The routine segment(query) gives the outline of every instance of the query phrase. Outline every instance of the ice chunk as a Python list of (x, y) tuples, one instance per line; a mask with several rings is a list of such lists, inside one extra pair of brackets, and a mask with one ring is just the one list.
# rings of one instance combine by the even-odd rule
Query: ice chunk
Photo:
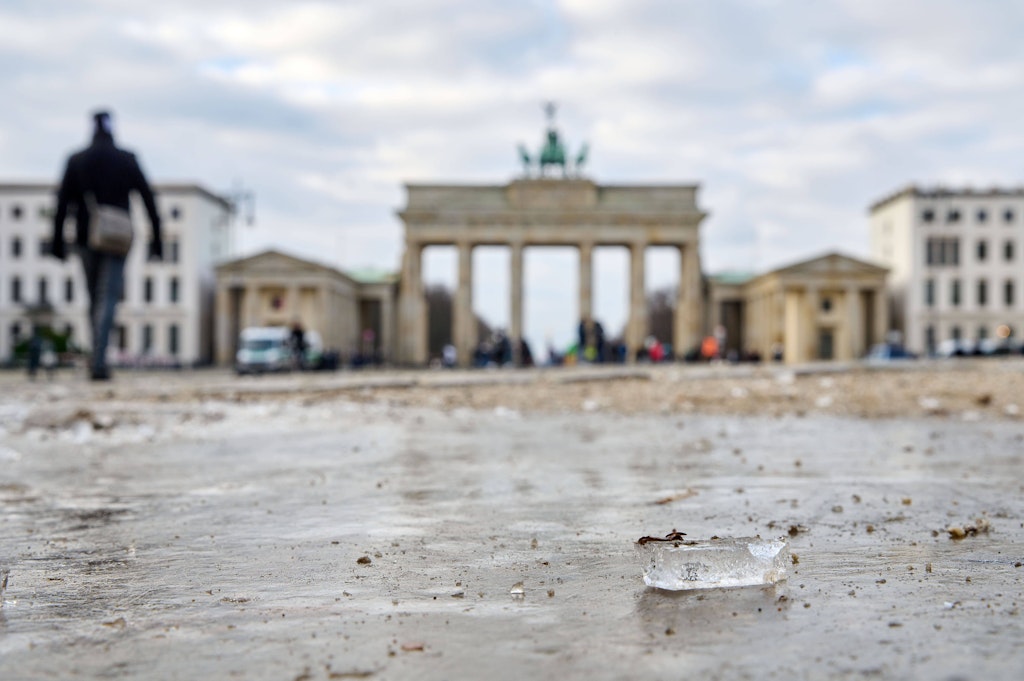
[(8, 584), (9, 574), (9, 568), (0, 568), (0, 607), (2, 607), (4, 602), (4, 594), (6, 590)]
[(669, 590), (681, 590), (773, 584), (786, 578), (786, 569), (790, 559), (788, 543), (782, 540), (764, 540), (760, 538), (714, 538), (707, 540), (684, 540), (681, 533), (672, 532), (665, 539), (646, 537), (636, 542), (635, 548), (642, 565), (644, 582), (649, 586)]

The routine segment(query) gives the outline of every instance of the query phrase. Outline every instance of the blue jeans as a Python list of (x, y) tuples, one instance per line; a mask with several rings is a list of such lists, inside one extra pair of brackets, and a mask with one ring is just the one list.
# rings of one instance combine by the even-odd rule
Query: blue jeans
[(89, 317), (92, 336), (92, 354), (90, 362), (90, 368), (94, 376), (108, 373), (106, 357), (109, 338), (113, 325), (116, 307), (124, 286), (125, 257), (98, 252), (90, 249), (80, 249), (79, 254), (82, 260), (89, 299)]

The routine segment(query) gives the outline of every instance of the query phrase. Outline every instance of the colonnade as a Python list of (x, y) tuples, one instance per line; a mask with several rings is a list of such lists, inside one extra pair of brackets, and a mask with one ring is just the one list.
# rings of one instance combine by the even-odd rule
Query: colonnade
[[(767, 315), (768, 323), (783, 321), (785, 332), (784, 355), (788, 364), (824, 359), (851, 360), (863, 356), (870, 348), (870, 344), (880, 342), (884, 339), (886, 316), (884, 290), (849, 285), (841, 289), (821, 289), (814, 286), (788, 287), (772, 298), (782, 301), (782, 315)], [(822, 332), (829, 334), (833, 342), (831, 357), (822, 357)], [(823, 304), (824, 299), (831, 301), (828, 310)]]
[(402, 269), (399, 308), (399, 354), (409, 363), (421, 365), (428, 361), (427, 335), (428, 319), (422, 279), (422, 258), (424, 247), (432, 245), (454, 245), (457, 250), (458, 273), (453, 305), (452, 336), (459, 364), (465, 367), (469, 364), (478, 341), (472, 302), (473, 275), (472, 252), (476, 245), (506, 245), (510, 251), (510, 312), (509, 337), (512, 342), (516, 363), (520, 361), (519, 352), (523, 331), (523, 253), (527, 246), (572, 245), (578, 250), (578, 319), (589, 320), (593, 318), (593, 251), (596, 246), (623, 245), (630, 251), (629, 312), (625, 333), (628, 359), (634, 359), (648, 331), (645, 287), (645, 252), (649, 245), (668, 245), (677, 247), (680, 252), (679, 284), (674, 323), (674, 344), (677, 355), (698, 344), (700, 329), (700, 296), (701, 278), (699, 257), (696, 241), (672, 244), (635, 241), (625, 244), (591, 241), (529, 243), (523, 240), (510, 240), (499, 244), (489, 241), (485, 244), (463, 240), (448, 244), (407, 240)]
[[(824, 289), (814, 286), (807, 286), (802, 289), (791, 287), (785, 291), (785, 318), (787, 326), (785, 356), (790, 363), (824, 359), (853, 360), (865, 354), (871, 343), (880, 342), (884, 339), (886, 310), (883, 288), (864, 288), (852, 283), (840, 289)], [(831, 357), (822, 357), (821, 338), (822, 330), (830, 334), (834, 343)], [(867, 320), (868, 308), (866, 296), (872, 296), (871, 311), (875, 319)], [(831, 302), (827, 310), (823, 304), (825, 299)]]

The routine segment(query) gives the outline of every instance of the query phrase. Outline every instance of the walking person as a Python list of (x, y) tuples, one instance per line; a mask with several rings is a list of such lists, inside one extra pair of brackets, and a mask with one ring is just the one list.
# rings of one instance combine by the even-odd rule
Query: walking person
[(89, 297), (89, 318), (92, 337), (92, 354), (90, 360), (90, 376), (92, 380), (110, 380), (110, 373), (106, 359), (107, 347), (117, 305), (122, 293), (127, 249), (112, 249), (96, 240), (99, 230), (90, 224), (90, 219), (99, 216), (101, 207), (114, 207), (127, 214), (130, 209), (130, 194), (137, 191), (144, 202), (152, 230), (147, 256), (152, 260), (162, 260), (161, 224), (152, 190), (134, 154), (115, 145), (111, 112), (99, 111), (93, 115), (94, 130), (91, 145), (69, 156), (58, 193), (51, 250), (51, 255), (63, 261), (67, 256), (64, 235), (64, 223), (69, 211), (73, 206), (76, 223), (76, 231), (73, 246), (81, 258)]
[(307, 344), (304, 330), (300, 322), (296, 320), (292, 326), (290, 334), (290, 343), (296, 368), (300, 370), (304, 369), (306, 364), (306, 356)]
[(34, 381), (39, 368), (41, 364), (43, 345), (41, 334), (37, 326), (33, 326), (32, 335), (29, 340), (28, 349), (27, 367), (29, 379)]

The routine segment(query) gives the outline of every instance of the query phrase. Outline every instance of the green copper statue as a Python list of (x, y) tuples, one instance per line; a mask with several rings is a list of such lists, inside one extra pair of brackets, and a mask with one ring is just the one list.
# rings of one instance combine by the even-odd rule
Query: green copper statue
[[(567, 178), (571, 175), (565, 147), (560, 139), (558, 131), (554, 123), (556, 105), (552, 102), (547, 102), (544, 107), (548, 120), (548, 126), (546, 134), (546, 141), (535, 160), (529, 153), (524, 145), (520, 144), (518, 149), (524, 168), (524, 174), (529, 178), (535, 166), (538, 177), (546, 177), (548, 166), (561, 166), (562, 178)], [(586, 161), (588, 150), (588, 145), (584, 144), (576, 157), (572, 175), (579, 176)]]

